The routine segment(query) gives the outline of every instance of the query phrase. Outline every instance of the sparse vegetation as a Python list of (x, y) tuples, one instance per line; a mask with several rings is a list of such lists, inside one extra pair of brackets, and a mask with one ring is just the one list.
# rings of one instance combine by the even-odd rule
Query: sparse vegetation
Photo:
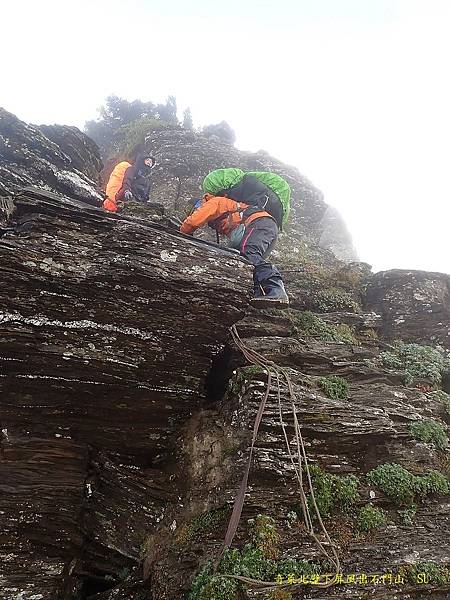
[[(225, 575), (232, 575), (243, 576), (268, 581), (275, 581), (278, 575), (285, 579), (292, 575), (297, 578), (303, 575), (311, 576), (322, 572), (323, 568), (320, 564), (292, 558), (277, 560), (265, 557), (263, 551), (252, 544), (247, 544), (241, 549), (227, 549), (215, 573), (211, 563), (207, 563), (193, 580), (188, 600), (237, 600), (239, 591), (243, 589), (242, 583)], [(279, 542), (275, 524), (273, 518), (263, 515), (259, 515), (248, 522), (251, 537), (266, 550), (268, 542), (270, 549)], [(277, 595), (273, 596), (274, 592), (279, 592), (283, 590), (273, 590), (272, 596), (274, 600), (288, 600), (290, 596)]]
[(350, 293), (335, 287), (329, 287), (331, 288), (322, 289), (314, 294), (314, 303), (319, 312), (328, 312), (343, 311), (356, 313), (361, 311), (360, 306), (355, 300)]
[(347, 399), (348, 395), (348, 385), (347, 381), (343, 378), (338, 376), (331, 376), (329, 377), (325, 377), (320, 379), (318, 383), (320, 387), (327, 397), (334, 399)]
[(442, 425), (437, 421), (430, 419), (425, 419), (423, 420), (417, 421), (411, 424), (409, 429), (411, 436), (417, 440), (427, 443), (430, 443), (440, 449), (444, 449), (448, 444), (448, 438)]
[(254, 546), (260, 550), (265, 558), (276, 560), (279, 556), (279, 551), (278, 546), (280, 541), (280, 537), (277, 531), (274, 519), (270, 516), (259, 514), (255, 518), (248, 521), (250, 534), (250, 537)]
[(439, 349), (428, 346), (423, 346), (415, 343), (409, 344), (402, 342), (396, 342), (389, 351), (381, 353), (379, 356), (382, 365), (391, 370), (402, 371), (405, 373), (405, 384), (410, 385), (414, 380), (421, 379), (427, 379), (436, 384), (441, 384), (442, 374), (449, 366), (449, 361)]
[(370, 503), (360, 508), (357, 514), (356, 521), (357, 528), (361, 531), (367, 532), (372, 530), (387, 523), (387, 516), (384, 510), (374, 506)]
[(417, 510), (417, 506), (414, 504), (409, 507), (403, 510), (398, 510), (398, 513), (402, 519), (403, 523), (408, 526), (412, 526), (413, 525)]
[(176, 536), (176, 543), (181, 545), (185, 544), (201, 535), (210, 531), (220, 524), (228, 514), (229, 511), (227, 507), (214, 509), (195, 517), (191, 522), (180, 527)]
[(429, 583), (441, 585), (445, 584), (450, 581), (450, 574), (448, 569), (440, 565), (433, 563), (419, 563), (409, 568), (407, 572), (407, 576), (410, 582), (414, 584), (418, 584)]
[(298, 520), (298, 516), (296, 512), (294, 511), (289, 511), (286, 516), (286, 523), (288, 528), (291, 528)]
[(443, 475), (435, 470), (431, 470), (421, 476), (416, 476), (411, 473), (399, 465), (394, 463), (386, 463), (369, 472), (367, 476), (368, 481), (373, 484), (378, 486), (391, 500), (397, 504), (411, 504), (416, 496), (423, 497), (435, 493), (441, 493), (445, 494), (449, 492), (449, 480)]
[(305, 311), (298, 313), (290, 310), (289, 314), (294, 325), (294, 332), (306, 336), (315, 337), (324, 341), (347, 343), (357, 345), (358, 343), (352, 328), (345, 324), (334, 325), (327, 323), (320, 317), (309, 311)]
[(440, 402), (446, 414), (450, 415), (450, 395), (442, 390), (436, 390), (428, 393), (427, 396), (432, 399), (436, 400)]

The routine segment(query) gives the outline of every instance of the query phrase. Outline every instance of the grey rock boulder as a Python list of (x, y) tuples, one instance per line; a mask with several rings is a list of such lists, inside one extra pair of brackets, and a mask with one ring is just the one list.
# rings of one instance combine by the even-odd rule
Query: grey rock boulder
[[(0, 196), (8, 196), (24, 187), (34, 185), (63, 195), (66, 194), (75, 199), (95, 205), (101, 205), (102, 197), (97, 188), (97, 182), (87, 175), (86, 167), (81, 172), (76, 166), (77, 162), (62, 150), (55, 142), (50, 139), (37, 127), (25, 123), (4, 109), (0, 107)], [(71, 153), (75, 155), (75, 146), (72, 138), (72, 148)]]

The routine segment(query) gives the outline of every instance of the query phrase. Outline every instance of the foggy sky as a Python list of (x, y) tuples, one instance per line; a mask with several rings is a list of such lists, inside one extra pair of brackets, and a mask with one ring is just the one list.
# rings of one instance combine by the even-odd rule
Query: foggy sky
[(170, 93), (177, 97), (180, 118), (184, 107), (191, 106), (195, 127), (227, 119), (237, 134), (237, 148), (256, 151), (261, 148), (297, 168), (325, 193), (325, 200), (340, 210), (353, 236), (360, 258), (378, 270), (390, 268), (412, 268), (450, 272), (448, 233), (450, 187), (448, 169), (450, 136), (448, 58), (450, 54), (450, 2), (439, 0), (303, 0), (205, 2), (120, 1), (17, 1), (2, 5), (2, 82), (0, 86), (0, 104), (27, 122), (73, 124), (81, 127), (112, 92), (128, 99), (163, 101)]

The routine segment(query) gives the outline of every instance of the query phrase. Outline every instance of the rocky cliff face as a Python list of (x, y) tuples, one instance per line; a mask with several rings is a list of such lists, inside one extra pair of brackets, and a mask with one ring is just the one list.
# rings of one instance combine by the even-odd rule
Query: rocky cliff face
[[(325, 203), (312, 187), (297, 212), (298, 234), (307, 238), (308, 250), (279, 256), (292, 303), (289, 311), (252, 311), (248, 306), (252, 270), (239, 256), (200, 240), (189, 239), (144, 216), (109, 215), (85, 202), (90, 199), (60, 184), (57, 173), (69, 171), (87, 147), (76, 131), (69, 134), (71, 149), (60, 150), (48, 136), (3, 114), (9, 133), (0, 127), (2, 229), (0, 240), (0, 430), (0, 597), (6, 600), (144, 600), (269, 598), (273, 600), (363, 598), (449, 598), (450, 508), (447, 428), (450, 418), (448, 378), (449, 328), (449, 276), (435, 273), (392, 271), (372, 275), (366, 264), (347, 265), (317, 246)], [(266, 155), (241, 155), (228, 146), (206, 142), (204, 155), (184, 144), (164, 131), (150, 141), (159, 154), (160, 170), (155, 173), (155, 199), (181, 214), (183, 201), (199, 192), (200, 171), (237, 161), (244, 168), (275, 168)], [(247, 460), (255, 415), (268, 382), (267, 369), (248, 365), (227, 331), (234, 323), (244, 344), (285, 369), (296, 397), (293, 406), (286, 385), (271, 386), (256, 446), (244, 510), (233, 546), (213, 576), (208, 562), (218, 558), (232, 504)], [(301, 426), (317, 504), (341, 563), (341, 574), (327, 590), (317, 586), (334, 572), (303, 522), (299, 491), (288, 450), (296, 452), (295, 410)], [(232, 574), (285, 583), (299, 581), (298, 589), (262, 591), (224, 576)], [(79, 178), (96, 176), (82, 161), (72, 168)], [(300, 176), (284, 166), (281, 172), (300, 188)], [(7, 145), (16, 149), (5, 160)], [(330, 548), (321, 532), (317, 539)]]
[(75, 128), (59, 126), (43, 127), (42, 130), (35, 126), (26, 124), (10, 113), (0, 107), (0, 195), (6, 196), (27, 185), (37, 185), (45, 189), (68, 195), (72, 198), (77, 199), (96, 205), (101, 204), (101, 196), (96, 188), (98, 183), (101, 164), (99, 152), (94, 143), (81, 132)]

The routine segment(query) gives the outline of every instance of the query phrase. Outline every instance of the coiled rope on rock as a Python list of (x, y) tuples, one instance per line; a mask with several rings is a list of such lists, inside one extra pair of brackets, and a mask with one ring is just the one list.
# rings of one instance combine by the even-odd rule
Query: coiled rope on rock
[[(330, 581), (322, 583), (315, 583), (314, 587), (326, 588), (335, 584), (341, 568), (339, 557), (335, 545), (332, 541), (324, 524), (316, 501), (309, 468), (308, 459), (295, 404), (296, 396), (292, 382), (287, 369), (281, 367), (258, 352), (247, 347), (240, 337), (234, 324), (230, 329), (231, 336), (236, 346), (242, 353), (248, 362), (259, 367), (267, 372), (267, 384), (256, 415), (253, 431), (249, 455), (242, 480), (236, 497), (219, 560), (223, 555), (226, 549), (230, 547), (236, 533), (241, 518), (256, 439), (270, 392), (274, 387), (277, 394), (280, 424), (282, 429), (288, 455), (293, 468), (298, 485), (303, 517), (308, 533), (316, 543), (320, 551), (333, 566), (335, 572), (333, 577)], [(263, 581), (242, 576), (224, 574), (226, 576), (238, 580), (252, 587), (269, 590), (275, 588), (288, 589), (292, 591), (304, 588), (304, 584), (287, 584)], [(282, 385), (287, 389), (292, 411), (296, 450), (292, 453), (286, 427), (281, 399), (281, 391)], [(306, 493), (304, 489), (305, 483), (308, 488), (314, 515), (317, 519), (318, 525), (326, 541), (320, 540), (315, 530)]]

